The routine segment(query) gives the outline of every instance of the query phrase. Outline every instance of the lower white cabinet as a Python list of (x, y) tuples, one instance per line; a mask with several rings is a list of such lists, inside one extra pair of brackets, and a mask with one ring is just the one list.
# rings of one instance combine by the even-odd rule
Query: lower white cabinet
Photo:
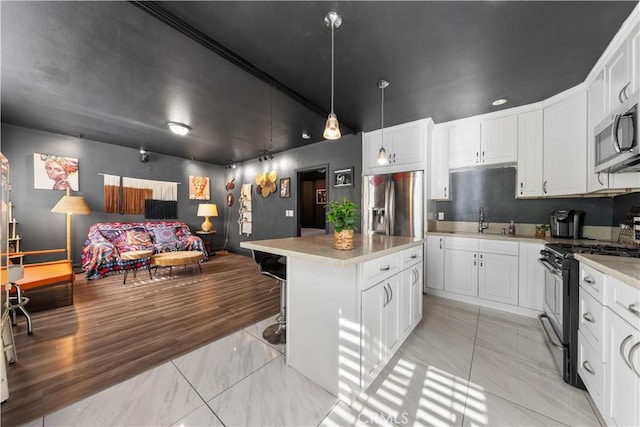
[(605, 318), (605, 323), (608, 339), (608, 353), (605, 378), (605, 420), (608, 426), (640, 426), (640, 350), (640, 332), (607, 307)]
[(495, 240), (458, 238), (447, 238), (445, 244), (444, 290), (464, 295), (474, 296), (493, 301), (514, 305), (518, 304), (518, 243)]
[(440, 290), (444, 290), (444, 237), (429, 235), (426, 238), (426, 269), (425, 292), (428, 288)]
[(481, 298), (513, 305), (517, 305), (518, 301), (518, 257), (516, 256), (487, 253), (480, 253), (478, 263), (479, 268), (478, 283), (478, 296)]
[(534, 243), (520, 243), (519, 247), (518, 292), (518, 306), (539, 311), (543, 311), (544, 291), (544, 287), (540, 285), (544, 283), (544, 269), (538, 261), (540, 255), (540, 251), (544, 248), (544, 244)]
[(401, 274), (400, 299), (400, 335), (405, 337), (411, 332), (412, 328), (421, 320), (422, 316), (422, 264), (418, 264), (405, 269)]
[(477, 296), (478, 292), (478, 253), (476, 252), (454, 249), (446, 249), (444, 255), (444, 290), (450, 292), (456, 293), (464, 295)]
[(365, 379), (365, 384), (369, 384), (387, 362), (390, 355), (397, 345), (399, 338), (399, 299), (400, 275), (396, 275), (362, 292), (362, 317), (364, 341), (362, 368)]

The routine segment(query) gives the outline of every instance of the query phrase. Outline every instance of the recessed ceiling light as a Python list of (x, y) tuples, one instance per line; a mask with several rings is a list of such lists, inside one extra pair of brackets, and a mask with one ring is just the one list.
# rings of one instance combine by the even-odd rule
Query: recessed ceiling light
[(187, 134), (191, 129), (190, 127), (184, 124), (177, 122), (167, 122), (167, 125), (171, 131), (173, 133), (177, 135), (183, 136)]
[(504, 104), (508, 102), (509, 101), (505, 98), (499, 98), (501, 99), (497, 99), (494, 101), (492, 103), (493, 106), (499, 106)]

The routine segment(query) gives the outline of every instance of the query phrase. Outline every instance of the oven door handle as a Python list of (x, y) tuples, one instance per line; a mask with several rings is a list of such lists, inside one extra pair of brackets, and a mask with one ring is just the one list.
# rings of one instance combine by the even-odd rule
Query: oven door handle
[[(554, 341), (553, 340), (546, 327), (544, 321), (543, 323), (543, 319), (548, 319), (546, 320), (550, 322), (546, 313), (542, 313), (537, 316), (541, 324), (545, 334), (547, 338), (547, 342), (551, 345), (558, 348), (564, 348), (563, 344), (558, 344)], [(561, 338), (560, 337), (553, 327), (552, 328), (552, 329), (554, 333), (560, 342), (562, 342)]]
[(543, 259), (539, 258), (538, 262), (544, 266), (548, 271), (559, 279), (562, 280), (562, 276), (561, 271), (552, 266), (550, 263)]

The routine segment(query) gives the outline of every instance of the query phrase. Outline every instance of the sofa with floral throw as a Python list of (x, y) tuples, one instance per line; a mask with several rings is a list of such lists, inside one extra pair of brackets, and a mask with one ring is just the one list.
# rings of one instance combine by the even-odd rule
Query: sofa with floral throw
[(82, 253), (82, 265), (88, 279), (94, 279), (136, 268), (147, 266), (152, 262), (150, 258), (134, 260), (122, 260), (119, 255), (128, 251), (150, 250), (154, 253), (158, 253), (174, 251), (199, 251), (203, 253), (203, 260), (207, 261), (208, 257), (202, 238), (191, 234), (190, 228), (186, 223), (178, 221), (146, 221), (144, 222), (109, 222), (93, 224), (89, 229)]

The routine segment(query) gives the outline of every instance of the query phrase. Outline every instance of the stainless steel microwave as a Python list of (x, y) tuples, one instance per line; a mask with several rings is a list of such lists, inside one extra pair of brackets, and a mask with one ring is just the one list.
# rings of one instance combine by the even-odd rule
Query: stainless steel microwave
[(636, 92), (622, 104), (604, 121), (595, 128), (595, 162), (594, 173), (636, 172), (640, 170), (640, 159), (638, 119), (638, 100), (640, 92)]

